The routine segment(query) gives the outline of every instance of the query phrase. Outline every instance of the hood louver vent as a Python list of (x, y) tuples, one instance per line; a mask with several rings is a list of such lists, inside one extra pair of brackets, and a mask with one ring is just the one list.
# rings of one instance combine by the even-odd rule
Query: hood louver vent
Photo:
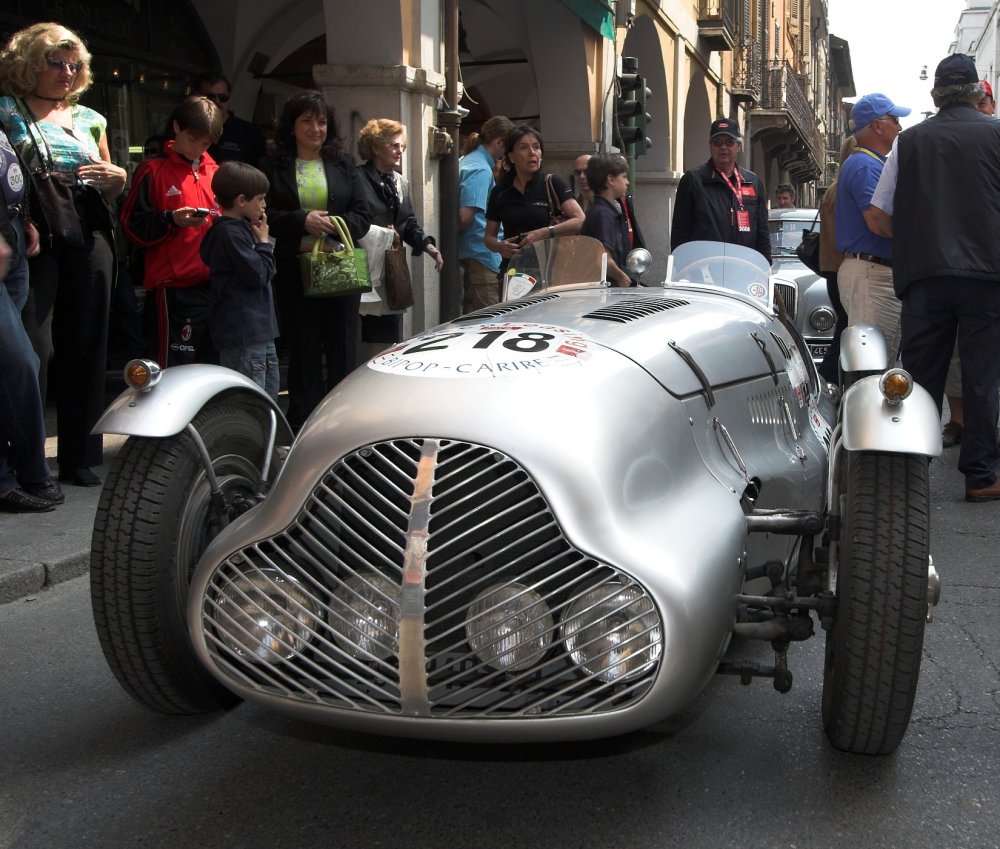
[(504, 303), (481, 309), (454, 319), (452, 323), (474, 323), (500, 317), (533, 305), (557, 298), (559, 296), (553, 293)]
[(614, 304), (599, 309), (584, 316), (586, 318), (625, 323), (634, 321), (668, 310), (688, 305), (689, 301), (667, 298), (628, 298)]

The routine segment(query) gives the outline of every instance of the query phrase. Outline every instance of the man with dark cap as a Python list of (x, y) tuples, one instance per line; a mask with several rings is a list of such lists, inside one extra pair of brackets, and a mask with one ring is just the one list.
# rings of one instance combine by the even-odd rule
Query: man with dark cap
[(705, 163), (684, 173), (678, 186), (671, 229), (671, 250), (689, 241), (708, 240), (742, 245), (758, 251), (771, 263), (771, 248), (768, 224), (767, 196), (761, 181), (755, 173), (736, 164), (742, 145), (742, 136), (736, 119), (721, 118), (712, 123), (710, 130), (710, 159)]
[(872, 217), (871, 200), (886, 158), (900, 129), (899, 118), (910, 114), (910, 109), (898, 106), (883, 93), (872, 93), (859, 98), (852, 107), (850, 126), (855, 138), (855, 145), (840, 170), (837, 181), (836, 210), (836, 247), (845, 257), (838, 270), (838, 286), (849, 325), (867, 324), (879, 328), (885, 337), (890, 365), (895, 363), (899, 345), (899, 321), (900, 305), (893, 289), (892, 240), (879, 231)]
[(895, 264), (895, 289), (902, 302), (902, 364), (931, 395), (938, 407), (942, 405), (945, 380), (956, 337), (960, 354), (965, 423), (958, 466), (965, 476), (965, 500), (979, 502), (1000, 499), (1000, 455), (996, 435), (1000, 370), (1000, 274), (1000, 184), (1000, 122), (976, 109), (985, 92), (972, 58), (954, 53), (938, 64), (931, 94), (939, 113), (900, 134), (895, 155), (895, 188), (889, 210), (878, 210), (881, 227), (892, 234), (897, 245)]

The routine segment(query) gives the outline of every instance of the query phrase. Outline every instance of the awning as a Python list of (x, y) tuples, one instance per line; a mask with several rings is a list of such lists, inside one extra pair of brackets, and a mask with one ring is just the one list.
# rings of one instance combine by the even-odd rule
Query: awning
[(584, 22), (601, 35), (613, 41), (615, 36), (614, 12), (609, 0), (561, 0), (565, 5)]

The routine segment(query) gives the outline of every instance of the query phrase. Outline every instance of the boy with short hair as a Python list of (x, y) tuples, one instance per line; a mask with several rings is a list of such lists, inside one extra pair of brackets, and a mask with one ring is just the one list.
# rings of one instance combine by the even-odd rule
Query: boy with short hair
[(200, 254), (210, 271), (212, 302), (209, 318), (209, 328), (212, 340), (219, 353), (221, 365), (240, 372), (253, 380), (277, 401), (279, 390), (279, 366), (274, 341), (278, 334), (271, 284), (275, 271), (275, 263), (265, 211), (269, 180), (260, 170), (236, 159), (221, 164), (212, 181), (212, 188), (222, 212), (201, 243)]
[(207, 320), (211, 299), (208, 270), (199, 255), (199, 247), (211, 219), (218, 215), (210, 184), (218, 166), (206, 150), (222, 133), (223, 116), (217, 106), (204, 97), (192, 96), (179, 103), (169, 120), (175, 137), (163, 145), (163, 152), (146, 158), (137, 170), (122, 209), (121, 220), (126, 235), (138, 247), (144, 249), (143, 283), (149, 303), (155, 303), (155, 326), (148, 328), (147, 342), (161, 366), (170, 366), (194, 362), (215, 362), (215, 355), (207, 333)]
[(589, 160), (586, 167), (587, 182), (595, 197), (587, 210), (584, 223), (581, 228), (580, 235), (592, 237), (603, 243), (608, 254), (607, 271), (607, 280), (613, 284), (622, 287), (632, 286), (633, 282), (624, 269), (630, 245), (629, 225), (620, 204), (628, 189), (628, 162), (620, 153), (594, 154)]

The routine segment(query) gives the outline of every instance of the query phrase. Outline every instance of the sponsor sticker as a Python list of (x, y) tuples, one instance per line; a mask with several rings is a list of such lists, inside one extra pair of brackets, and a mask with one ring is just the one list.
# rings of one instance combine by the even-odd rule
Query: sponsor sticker
[(409, 376), (461, 379), (503, 378), (541, 375), (560, 368), (583, 366), (591, 355), (593, 346), (585, 336), (564, 327), (530, 323), (504, 323), (500, 324), (480, 324), (420, 335), (394, 346), (368, 362), (368, 367), (378, 371)]

